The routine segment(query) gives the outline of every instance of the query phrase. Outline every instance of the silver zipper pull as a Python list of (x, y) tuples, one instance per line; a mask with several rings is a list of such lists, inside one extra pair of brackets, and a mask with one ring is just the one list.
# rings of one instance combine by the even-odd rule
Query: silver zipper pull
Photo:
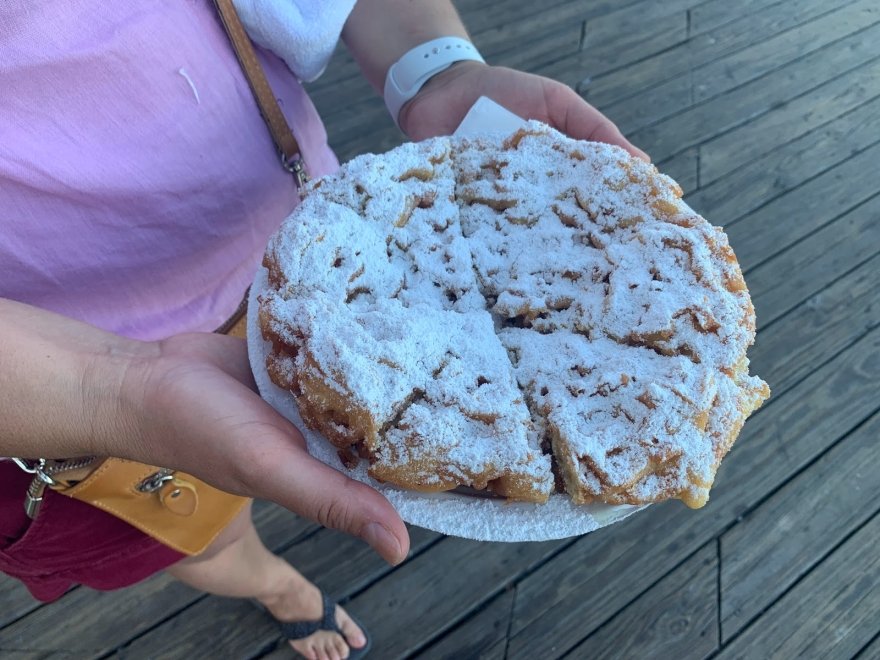
[(136, 488), (139, 492), (146, 493), (153, 493), (160, 489), (165, 483), (174, 479), (173, 472), (172, 470), (163, 468), (147, 477), (136, 486)]
[(24, 504), (24, 508), (27, 516), (31, 519), (35, 519), (39, 513), (40, 505), (42, 504), (44, 492), (47, 484), (45, 480), (38, 474), (31, 482), (28, 488)]
[(283, 153), (281, 157), (282, 166), (290, 173), (294, 176), (295, 182), (299, 193), (301, 197), (305, 194), (303, 188), (310, 178), (306, 170), (304, 162), (301, 157), (295, 156), (289, 160)]
[(95, 457), (81, 457), (73, 459), (58, 461), (54, 460), (48, 461), (42, 458), (35, 461), (28, 461), (16, 458), (12, 458), (20, 468), (34, 477), (27, 490), (24, 507), (29, 518), (35, 519), (39, 511), (43, 498), (46, 486), (53, 486), (58, 483), (52, 476), (67, 471), (85, 468), (95, 461)]
[(304, 167), (302, 160), (296, 160), (292, 163), (293, 173), (296, 181), (297, 187), (301, 194), (303, 194), (303, 188), (310, 179)]

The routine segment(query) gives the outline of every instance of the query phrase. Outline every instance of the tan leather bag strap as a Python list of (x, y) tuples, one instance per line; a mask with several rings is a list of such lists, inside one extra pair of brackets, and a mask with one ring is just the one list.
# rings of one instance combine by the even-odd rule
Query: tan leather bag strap
[(245, 76), (248, 80), (251, 90), (281, 158), (282, 166), (294, 175), (297, 185), (301, 189), (308, 177), (298, 143), (283, 114), (256, 55), (253, 45), (240, 20), (232, 0), (213, 0)]

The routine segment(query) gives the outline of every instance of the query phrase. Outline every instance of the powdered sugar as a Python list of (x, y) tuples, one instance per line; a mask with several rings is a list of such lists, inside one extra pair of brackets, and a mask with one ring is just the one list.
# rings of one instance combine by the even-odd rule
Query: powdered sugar
[[(337, 427), (324, 428), (341, 436), (340, 447), (362, 439), (371, 456), (370, 473), (392, 483), (439, 489), (465, 485), (483, 488), (500, 479), (499, 492), (510, 491), (504, 480), (530, 483), (529, 498), (546, 497), (553, 485), (547, 451), (551, 445), (569, 494), (577, 501), (642, 502), (677, 496), (697, 506), (704, 501), (731, 432), (766, 394), (766, 385), (745, 375), (745, 350), (754, 338), (754, 314), (726, 237), (686, 207), (674, 182), (615, 147), (574, 141), (534, 122), (515, 136), (468, 140), (440, 138), (353, 160), (338, 175), (315, 182), (302, 206), (287, 220), (267, 252), (271, 286), (263, 301), (269, 331), (296, 355), (279, 357), (295, 391), (307, 382), (325, 382), (356, 414), (371, 420), (347, 436)], [(323, 423), (339, 425), (324, 397), (304, 392), (300, 402), (331, 418)]]

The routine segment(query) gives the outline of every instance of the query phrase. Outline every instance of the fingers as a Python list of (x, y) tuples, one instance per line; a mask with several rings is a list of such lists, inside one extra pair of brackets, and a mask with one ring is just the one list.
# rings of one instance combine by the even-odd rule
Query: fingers
[(651, 160), (647, 153), (635, 146), (626, 139), (615, 125), (603, 115), (590, 106), (587, 106), (592, 110), (598, 114), (601, 119), (600, 120), (589, 139), (596, 141), (619, 146), (623, 148), (632, 155), (647, 162)]
[(409, 539), (406, 527), (394, 507), (375, 489), (352, 479), (312, 457), (304, 447), (302, 436), (296, 428), (255, 395), (242, 389), (243, 398), (250, 398), (248, 415), (252, 422), (246, 425), (237, 425), (230, 429), (230, 445), (238, 454), (236, 464), (240, 479), (253, 494), (276, 502), (320, 524), (361, 538), (389, 563), (396, 564), (404, 560), (409, 550)]
[(547, 100), (547, 110), (553, 125), (566, 134), (577, 139), (585, 139), (620, 146), (637, 158), (650, 162), (650, 157), (643, 151), (628, 141), (613, 122), (588, 103), (569, 87), (558, 83), (549, 83), (550, 86), (545, 93)]
[(285, 459), (262, 467), (271, 475), (263, 489), (263, 496), (323, 525), (361, 538), (389, 563), (398, 564), (405, 559), (409, 549), (408, 532), (398, 513), (388, 501), (376, 490), (343, 474), (312, 457), (303, 449), (293, 446), (287, 450)]

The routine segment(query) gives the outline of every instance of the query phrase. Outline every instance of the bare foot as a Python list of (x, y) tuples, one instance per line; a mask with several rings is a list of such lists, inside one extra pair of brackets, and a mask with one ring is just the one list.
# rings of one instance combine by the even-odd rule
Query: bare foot
[[(320, 630), (303, 639), (289, 641), (292, 648), (309, 660), (343, 660), (349, 656), (350, 648), (362, 648), (367, 641), (361, 630), (341, 607), (336, 606), (335, 616), (337, 625), (343, 633), (344, 637), (335, 632)], [(297, 573), (289, 578), (286, 587), (279, 590), (277, 595), (263, 597), (259, 599), (276, 619), (283, 622), (306, 621), (320, 621), (323, 616), (323, 605), (320, 592), (316, 586)]]

